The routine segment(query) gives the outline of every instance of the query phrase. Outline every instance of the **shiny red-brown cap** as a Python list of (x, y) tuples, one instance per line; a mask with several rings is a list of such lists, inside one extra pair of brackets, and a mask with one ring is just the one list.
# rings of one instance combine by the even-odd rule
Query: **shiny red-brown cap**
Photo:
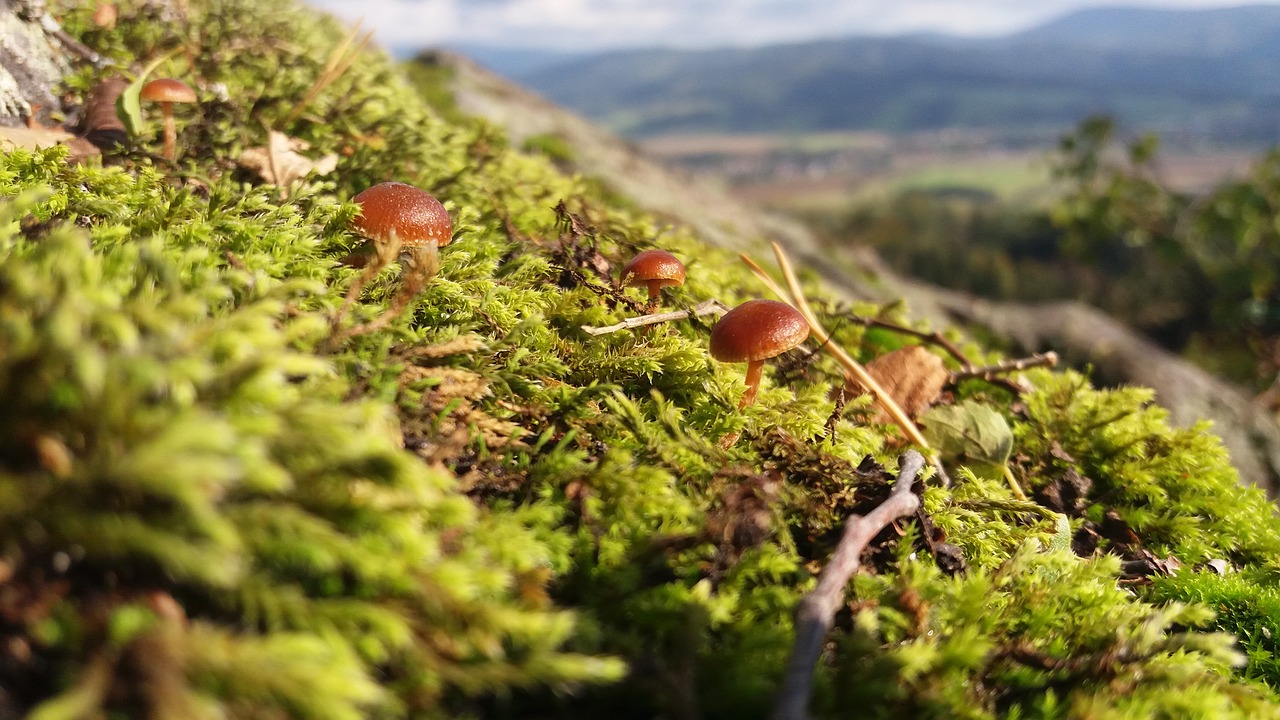
[(658, 249), (650, 249), (639, 253), (622, 268), (621, 279), (624, 284), (635, 286), (656, 283), (660, 287), (681, 285), (685, 282), (686, 270), (682, 262), (670, 252)]
[(139, 98), (146, 101), (170, 103), (195, 103), (197, 99), (194, 90), (184, 83), (175, 79), (164, 78), (150, 81), (142, 87)]
[(797, 346), (809, 336), (810, 328), (803, 316), (788, 304), (772, 300), (756, 299), (744, 303), (727, 312), (713, 328), (710, 339), (710, 351), (713, 358), (723, 362), (747, 362), (771, 358)]
[(442, 246), (452, 242), (451, 220), (445, 208), (434, 196), (416, 187), (401, 182), (385, 182), (369, 188), (355, 196), (353, 201), (361, 206), (361, 212), (354, 222), (355, 228), (363, 235), (377, 242), (387, 242), (393, 231), (403, 245), (409, 247)]

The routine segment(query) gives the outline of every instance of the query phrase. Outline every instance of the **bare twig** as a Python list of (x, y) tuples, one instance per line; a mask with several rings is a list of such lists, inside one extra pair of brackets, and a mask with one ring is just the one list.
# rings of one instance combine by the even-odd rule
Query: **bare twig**
[(590, 279), (578, 268), (567, 262), (560, 265), (553, 264), (552, 266), (565, 272), (579, 285), (598, 295), (630, 308), (633, 312), (644, 313), (644, 304), (623, 294), (617, 288), (598, 283)]
[(994, 365), (977, 368), (964, 369), (953, 372), (949, 375), (948, 381), (953, 384), (961, 380), (974, 378), (991, 381), (1001, 375), (1022, 371), (1037, 367), (1055, 367), (1059, 361), (1058, 355), (1053, 351), (1045, 353), (1037, 354), (1026, 358), (1005, 360)]
[(41, 15), (38, 19), (43, 31), (58, 41), (68, 50), (95, 66), (95, 68), (101, 69), (106, 65), (106, 61), (102, 56), (67, 33), (52, 15), (46, 12)]
[(835, 438), (838, 421), (842, 417), (848, 402), (848, 398), (846, 392), (846, 386), (841, 385), (836, 391), (835, 405), (833, 411), (829, 416), (824, 427), (824, 437), (829, 440), (833, 440)]
[(879, 319), (859, 316), (851, 314), (843, 317), (851, 322), (869, 328), (878, 328), (914, 337), (925, 343), (934, 345), (943, 349), (966, 369), (971, 368), (973, 364), (966, 355), (952, 342), (939, 332), (924, 332), (902, 325)]
[(729, 310), (717, 300), (712, 299), (700, 303), (689, 309), (644, 315), (627, 318), (617, 324), (606, 326), (581, 326), (582, 330), (592, 336), (599, 336), (623, 330), (685, 319), (691, 317), (699, 317), (712, 314), (721, 315)]
[(843, 535), (833, 555), (821, 574), (816, 588), (802, 599), (797, 609), (795, 642), (772, 715), (773, 720), (806, 720), (813, 674), (828, 632), (833, 627), (835, 614), (843, 602), (845, 589), (850, 579), (860, 568), (860, 556), (870, 541), (894, 520), (914, 514), (919, 506), (919, 499), (911, 490), (916, 478), (925, 465), (925, 459), (913, 449), (903, 454), (899, 461), (899, 476), (888, 499), (865, 516), (851, 516), (847, 521)]

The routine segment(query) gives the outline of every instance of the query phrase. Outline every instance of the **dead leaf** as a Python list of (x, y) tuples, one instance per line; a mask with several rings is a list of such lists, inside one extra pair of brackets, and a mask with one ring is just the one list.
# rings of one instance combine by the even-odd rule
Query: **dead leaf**
[(95, 9), (92, 18), (93, 23), (97, 26), (104, 29), (114, 29), (118, 20), (119, 12), (117, 7), (114, 3), (106, 2), (99, 2)]
[(306, 157), (300, 154), (311, 146), (304, 141), (275, 131), (270, 131), (268, 145), (249, 148), (243, 152), (238, 161), (241, 166), (259, 175), (265, 182), (283, 187), (287, 187), (295, 181), (310, 174), (325, 175), (333, 171), (337, 167), (338, 155), (331, 153), (315, 160)]
[[(877, 358), (866, 365), (866, 370), (911, 419), (915, 419), (940, 397), (949, 375), (940, 358), (921, 346), (916, 345), (902, 348)], [(891, 422), (885, 415), (876, 421), (885, 423)]]
[(86, 139), (75, 137), (65, 143), (70, 149), (67, 159), (68, 163), (74, 165), (80, 164), (92, 157), (100, 157), (102, 153), (99, 147), (98, 147)]
[(32, 150), (51, 147), (58, 144), (64, 144), (73, 139), (74, 135), (61, 129), (14, 127), (0, 127), (0, 149), (7, 150), (19, 149)]
[(26, 149), (33, 150), (52, 147), (59, 144), (67, 146), (69, 150), (67, 161), (72, 164), (78, 164), (90, 157), (95, 157), (101, 154), (96, 146), (61, 129), (38, 127), (0, 127), (0, 150)]
[(1089, 494), (1092, 489), (1092, 480), (1082, 475), (1074, 468), (1068, 468), (1061, 476), (1054, 479), (1037, 491), (1035, 495), (1036, 501), (1054, 511), (1074, 517), (1082, 516), (1089, 505)]
[(126, 126), (119, 116), (118, 111), (119, 99), (130, 83), (122, 77), (114, 76), (100, 81), (89, 92), (85, 101), (83, 116), (78, 131), (81, 136), (100, 148), (113, 148), (122, 145), (127, 141), (128, 133)]

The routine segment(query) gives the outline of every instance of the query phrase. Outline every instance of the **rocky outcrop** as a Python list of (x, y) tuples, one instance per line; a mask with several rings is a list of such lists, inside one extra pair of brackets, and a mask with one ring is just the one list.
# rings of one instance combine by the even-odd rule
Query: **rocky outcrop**
[(45, 121), (61, 106), (54, 92), (67, 69), (63, 48), (57, 45), (54, 35), (56, 27), (37, 3), (20, 0), (0, 0), (0, 125), (17, 126), (33, 115)]

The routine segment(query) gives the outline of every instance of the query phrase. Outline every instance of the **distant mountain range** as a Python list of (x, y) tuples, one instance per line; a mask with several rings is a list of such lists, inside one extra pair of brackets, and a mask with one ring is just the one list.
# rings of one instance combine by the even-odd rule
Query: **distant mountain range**
[(669, 133), (817, 131), (864, 129), (902, 132), (951, 128), (980, 128), (1009, 133), (1065, 129), (1090, 113), (1112, 113), (1128, 126), (1217, 140), (1271, 143), (1280, 140), (1280, 6), (1248, 6), (1235, 8), (1187, 11), (1121, 8), (1083, 10), (1020, 34), (988, 39), (966, 39), (932, 35), (861, 37), (744, 49), (684, 50), (654, 49), (582, 54), (459, 48), (484, 64), (555, 101), (633, 138)]

